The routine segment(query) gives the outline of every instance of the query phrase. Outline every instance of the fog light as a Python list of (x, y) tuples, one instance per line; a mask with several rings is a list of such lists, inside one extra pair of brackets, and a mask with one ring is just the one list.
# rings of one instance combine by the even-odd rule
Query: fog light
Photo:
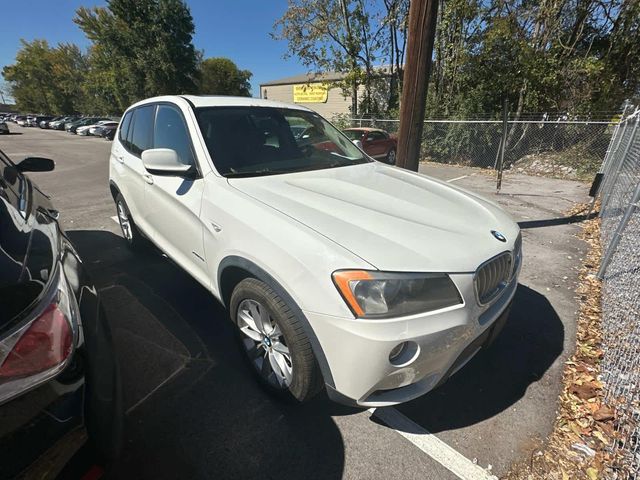
[(389, 362), (396, 367), (400, 367), (408, 365), (414, 361), (418, 357), (420, 350), (418, 344), (412, 341), (405, 341), (395, 346), (391, 351), (389, 355)]
[(392, 349), (389, 355), (389, 361), (392, 363), (401, 355), (407, 346), (407, 342), (402, 342), (396, 346)]

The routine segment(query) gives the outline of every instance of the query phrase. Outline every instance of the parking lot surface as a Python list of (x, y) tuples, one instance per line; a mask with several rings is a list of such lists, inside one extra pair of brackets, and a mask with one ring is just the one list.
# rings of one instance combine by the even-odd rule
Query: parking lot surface
[(108, 160), (111, 143), (102, 139), (73, 136), (63, 132), (11, 126), (14, 135), (0, 137), (0, 148), (16, 162), (29, 155), (52, 157), (57, 163), (55, 172), (30, 174), (61, 212), (60, 220), (94, 277), (113, 328), (124, 382), (125, 405), (127, 410), (125, 448), (121, 462), (107, 477), (128, 479), (287, 478), (407, 478), (434, 479), (479, 478), (504, 475), (513, 462), (529, 458), (552, 428), (563, 365), (574, 344), (576, 301), (574, 292), (577, 270), (586, 245), (576, 238), (578, 218), (565, 218), (573, 203), (588, 201), (586, 184), (507, 174), (501, 194), (496, 195), (494, 177), (476, 170), (438, 165), (421, 165), (422, 172), (485, 195), (502, 206), (522, 225), (524, 264), (510, 320), (494, 346), (480, 352), (442, 388), (390, 411), (365, 411), (332, 404), (324, 395), (303, 406), (285, 404), (270, 398), (257, 386), (243, 362), (224, 308), (201, 286), (157, 252), (133, 256), (121, 238), (108, 185)]

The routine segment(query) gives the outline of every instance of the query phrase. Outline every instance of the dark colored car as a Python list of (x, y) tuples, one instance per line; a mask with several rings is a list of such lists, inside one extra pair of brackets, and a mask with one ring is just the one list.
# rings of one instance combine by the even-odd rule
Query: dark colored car
[(112, 459), (118, 454), (122, 421), (119, 377), (109, 327), (95, 288), (88, 277), (76, 251), (58, 225), (56, 212), (49, 199), (23, 172), (53, 170), (53, 161), (41, 158), (28, 158), (15, 165), (0, 150), (0, 313), (0, 478), (55, 478), (73, 452), (85, 444), (102, 459)]
[(59, 116), (54, 117), (42, 118), (38, 124), (39, 127), (43, 129), (48, 129), (50, 123), (56, 121), (60, 120), (65, 117)]
[(64, 130), (65, 128), (65, 124), (69, 122), (73, 122), (77, 120), (79, 117), (75, 116), (66, 116), (59, 120), (52, 120), (49, 124), (49, 128), (56, 130)]
[(364, 152), (371, 157), (393, 165), (396, 161), (397, 143), (397, 139), (383, 130), (363, 127), (364, 128), (350, 128), (342, 131), (353, 141), (360, 141)]
[(10, 132), (7, 124), (6, 121), (2, 120), (0, 120), (0, 134), (9, 134)]
[(108, 125), (106, 126), (100, 127), (99, 131), (97, 133), (96, 131), (96, 136), (99, 136), (108, 140), (113, 140), (118, 127), (118, 125)]
[(102, 119), (95, 117), (84, 117), (80, 119), (70, 123), (65, 123), (64, 129), (69, 133), (75, 134), (78, 127), (93, 124)]

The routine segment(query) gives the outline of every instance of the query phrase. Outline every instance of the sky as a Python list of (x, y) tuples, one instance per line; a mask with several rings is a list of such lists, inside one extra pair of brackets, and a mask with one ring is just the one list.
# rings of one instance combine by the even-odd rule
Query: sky
[[(283, 60), (283, 55), (286, 51), (286, 42), (273, 40), (269, 35), (273, 29), (273, 24), (286, 10), (287, 0), (187, 0), (195, 25), (194, 46), (204, 51), (204, 57), (229, 57), (241, 68), (252, 71), (252, 95), (259, 96), (259, 83), (306, 72), (305, 68), (295, 59)], [(0, 0), (3, 4), (0, 19), (2, 34), (0, 42), (0, 70), (6, 65), (14, 63), (16, 54), (20, 47), (20, 40), (46, 39), (52, 46), (62, 42), (74, 43), (85, 49), (89, 44), (83, 33), (72, 21), (76, 9), (81, 6), (102, 6), (107, 2), (100, 0), (23, 0), (18, 1)]]

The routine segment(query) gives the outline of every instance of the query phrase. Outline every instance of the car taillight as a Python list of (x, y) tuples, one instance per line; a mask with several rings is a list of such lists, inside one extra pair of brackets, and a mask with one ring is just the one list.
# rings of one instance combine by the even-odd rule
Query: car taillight
[(0, 403), (1, 403), (43, 383), (61, 372), (67, 364), (73, 352), (75, 339), (75, 330), (78, 323), (78, 308), (73, 295), (70, 290), (61, 268), (59, 268), (44, 308), (40, 305), (31, 320), (11, 335), (0, 340)]
[(4, 379), (23, 377), (43, 372), (64, 362), (70, 354), (72, 349), (73, 335), (69, 321), (57, 303), (52, 303), (45, 310), (28, 328), (17, 341), (0, 366), (0, 382)]

